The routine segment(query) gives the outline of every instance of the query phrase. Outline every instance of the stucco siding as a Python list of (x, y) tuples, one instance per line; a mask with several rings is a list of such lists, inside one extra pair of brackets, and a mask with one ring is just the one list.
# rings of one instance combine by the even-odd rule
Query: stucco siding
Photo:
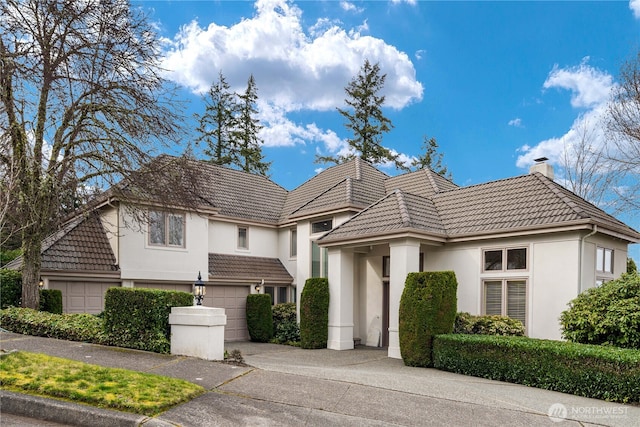
[[(225, 222), (210, 220), (208, 234), (208, 251), (212, 253), (243, 255), (262, 257), (274, 257), (278, 247), (278, 230), (274, 228), (243, 224), (239, 223)], [(248, 228), (247, 242), (248, 240), (248, 249), (238, 248), (238, 226)]]

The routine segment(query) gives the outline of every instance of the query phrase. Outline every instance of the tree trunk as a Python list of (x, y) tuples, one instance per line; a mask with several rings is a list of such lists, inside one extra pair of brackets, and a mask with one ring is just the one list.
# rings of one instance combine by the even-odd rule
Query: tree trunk
[(23, 232), (23, 242), (22, 246), (23, 254), (22, 285), (22, 307), (39, 310), (39, 289), (41, 258), (41, 250), (42, 240), (41, 235), (38, 231), (34, 230), (37, 226), (28, 228)]

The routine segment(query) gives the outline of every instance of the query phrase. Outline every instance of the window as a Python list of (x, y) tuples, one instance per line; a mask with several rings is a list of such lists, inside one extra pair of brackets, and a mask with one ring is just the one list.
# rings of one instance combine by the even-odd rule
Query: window
[(297, 255), (297, 228), (296, 230), (295, 228), (290, 230), (290, 257), (296, 257)]
[(320, 248), (316, 242), (312, 242), (312, 256), (311, 277), (328, 277), (328, 252), (327, 248)]
[(332, 219), (327, 219), (329, 220), (325, 220), (317, 222), (312, 223), (312, 233), (318, 233), (330, 231), (332, 228)]
[(599, 272), (609, 273), (613, 273), (613, 251), (614, 250), (600, 247), (597, 247), (596, 252), (596, 271)]
[(289, 302), (289, 297), (288, 299), (289, 292), (289, 288), (286, 286), (265, 286), (265, 294), (271, 295), (271, 301), (272, 305)]
[(160, 211), (149, 211), (149, 245), (161, 246), (184, 247), (185, 235), (185, 216), (182, 214), (169, 213)]
[(387, 278), (390, 277), (390, 256), (383, 256), (382, 259), (382, 276)]
[[(486, 250), (483, 252), (484, 262), (483, 266), (485, 271), (496, 271), (527, 270), (527, 248), (514, 248), (512, 249), (506, 249)], [(506, 270), (505, 267), (505, 259), (506, 261)]]
[(499, 315), (506, 316), (520, 320), (526, 327), (526, 292), (527, 284), (526, 280), (511, 280), (505, 279), (503, 280), (488, 280), (484, 281), (484, 313), (488, 315)]
[(248, 243), (248, 228), (246, 227), (238, 227), (238, 231), (237, 248), (240, 249), (247, 249), (249, 248)]

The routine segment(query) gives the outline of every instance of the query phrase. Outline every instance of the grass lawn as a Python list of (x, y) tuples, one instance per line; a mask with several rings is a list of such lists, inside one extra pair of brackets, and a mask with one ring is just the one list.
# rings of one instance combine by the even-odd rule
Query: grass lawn
[(103, 367), (41, 354), (25, 352), (16, 352), (0, 357), (0, 380), (1, 388), (6, 390), (85, 403), (97, 407), (113, 409), (144, 415), (152, 416), (162, 412), (175, 405), (191, 399), (203, 393), (203, 388), (188, 381), (121, 369)]

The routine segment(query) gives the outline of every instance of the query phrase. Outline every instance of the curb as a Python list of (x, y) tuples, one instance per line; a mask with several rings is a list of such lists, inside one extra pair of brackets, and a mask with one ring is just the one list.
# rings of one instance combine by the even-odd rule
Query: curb
[(169, 427), (175, 425), (161, 420), (144, 416), (69, 402), (25, 394), (17, 393), (4, 390), (0, 390), (0, 406), (3, 412), (21, 416), (54, 422), (67, 425), (101, 427), (136, 427), (140, 426), (151, 427)]

